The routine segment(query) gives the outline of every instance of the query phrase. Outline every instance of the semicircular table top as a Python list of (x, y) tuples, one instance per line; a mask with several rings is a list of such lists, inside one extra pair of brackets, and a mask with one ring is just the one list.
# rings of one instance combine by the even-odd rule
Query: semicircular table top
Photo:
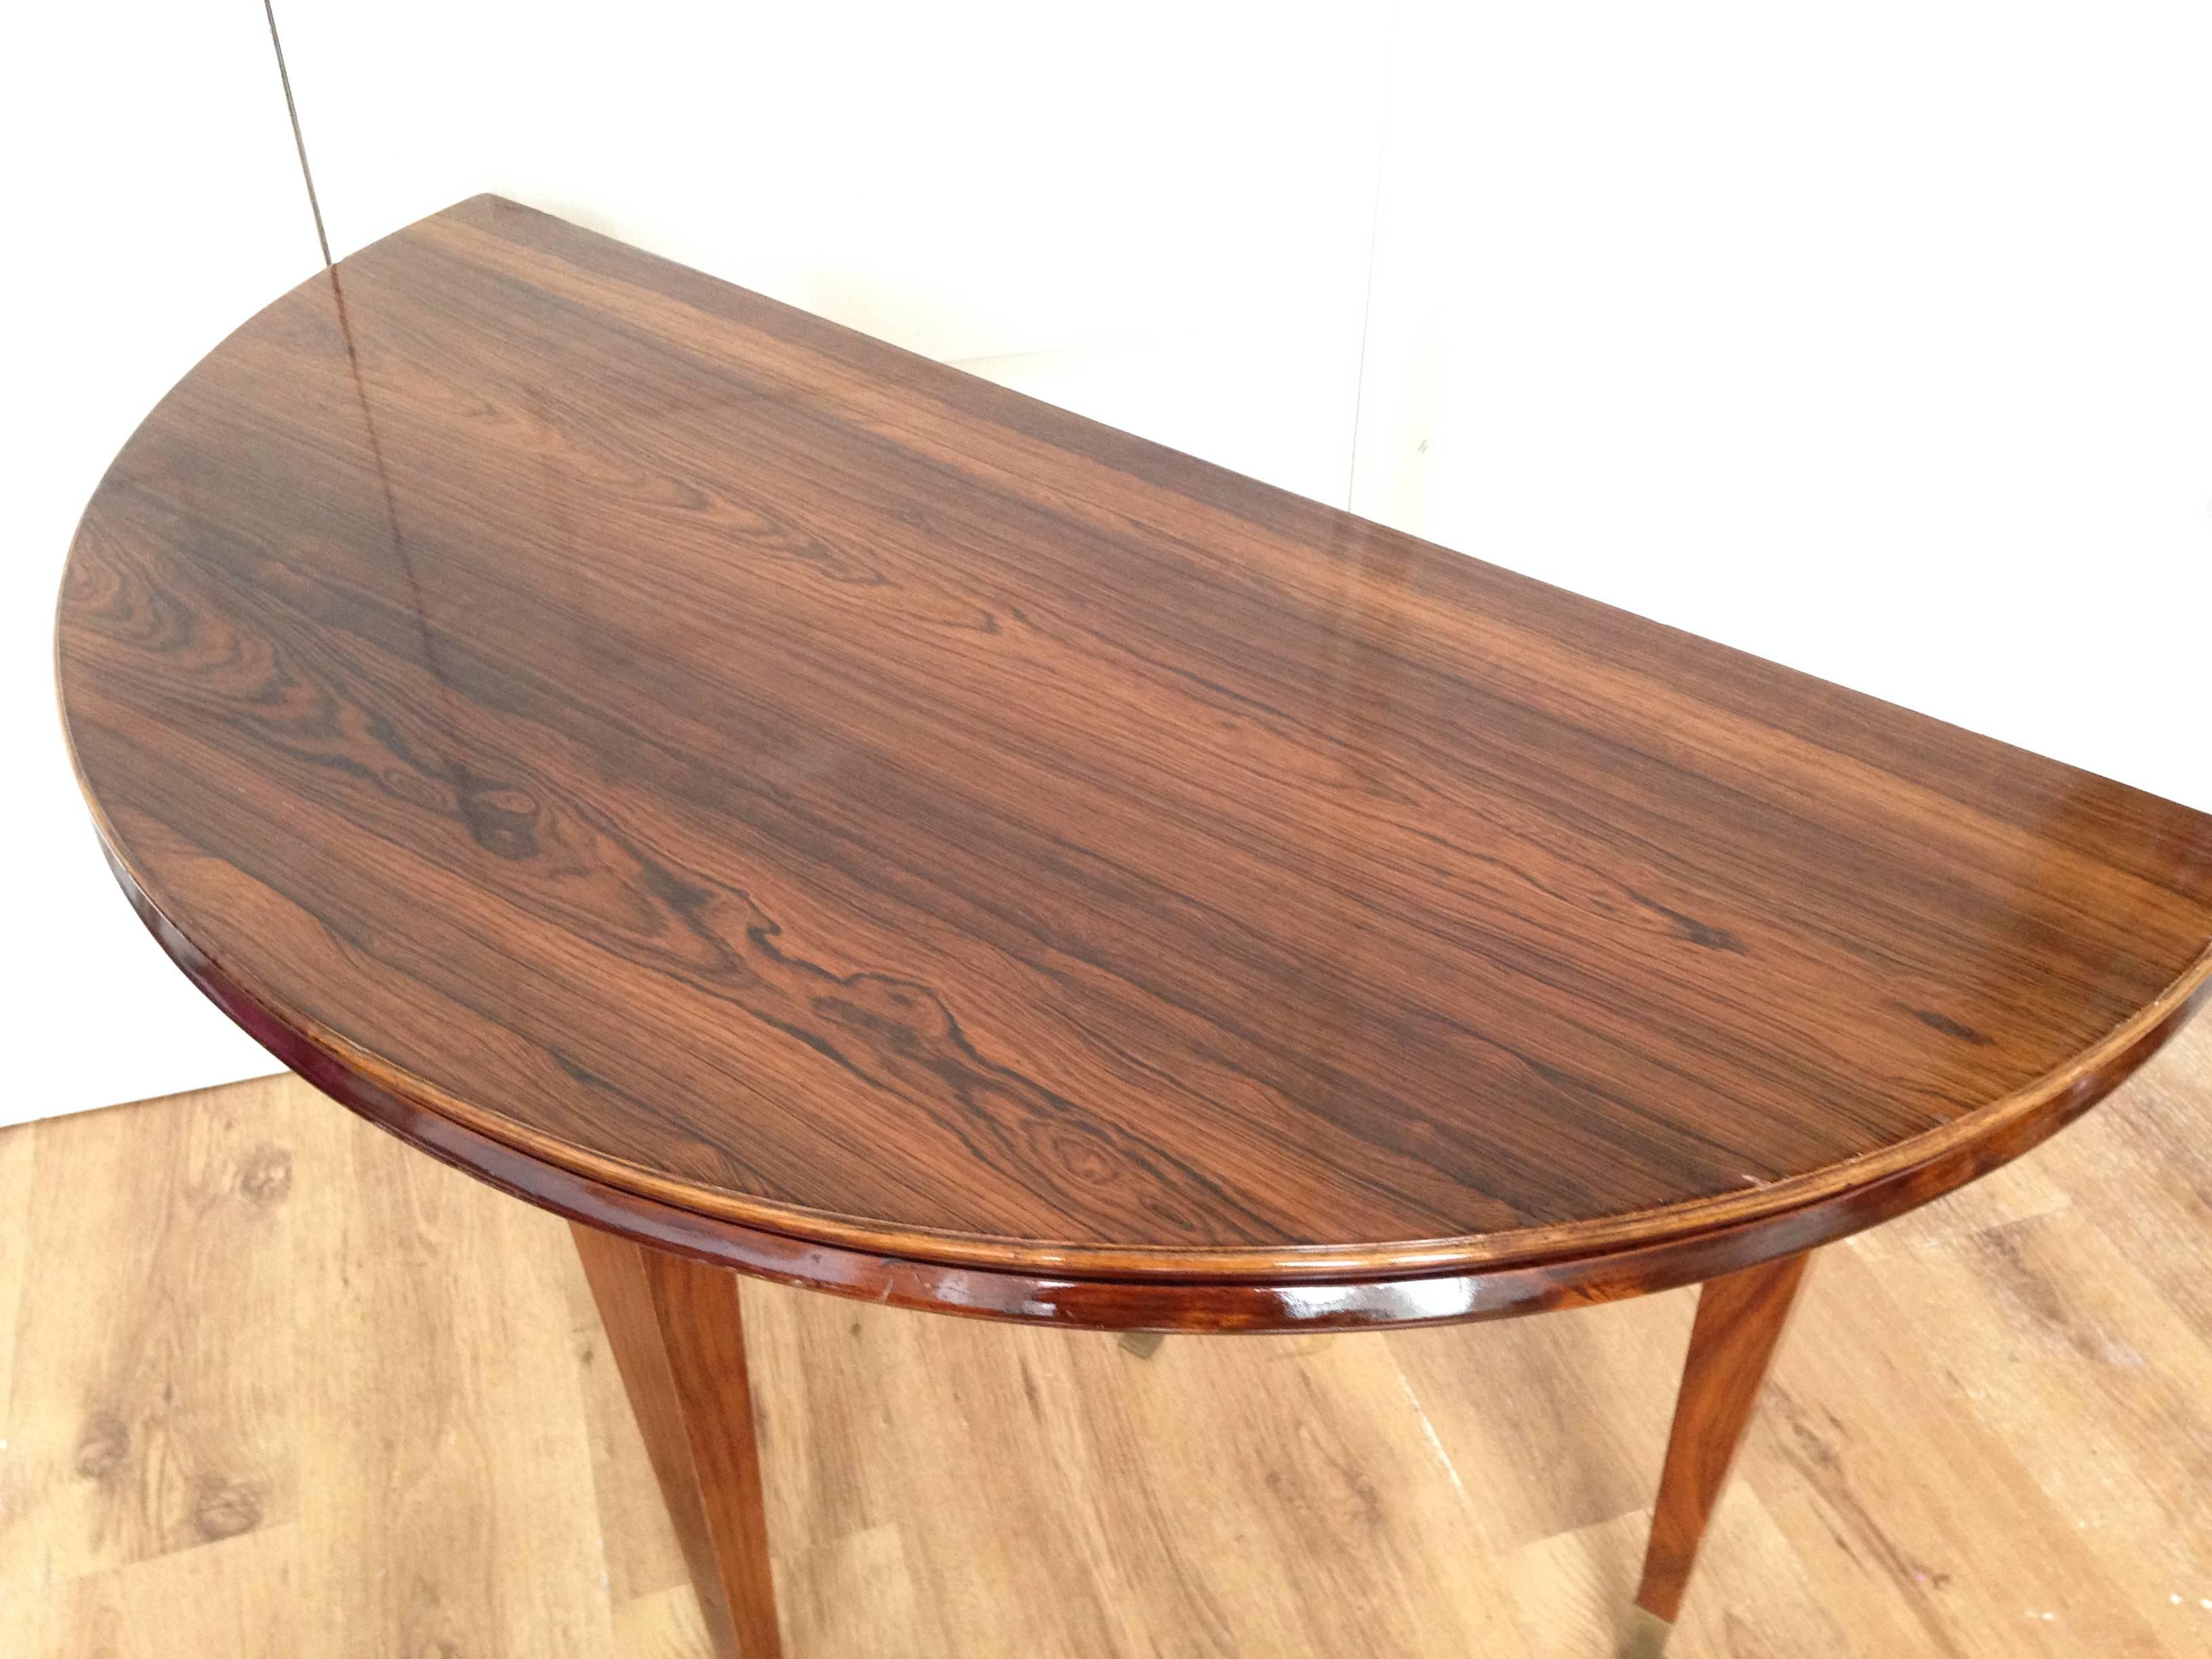
[[(1090, 422), (515, 204), (482, 197), (401, 231), (289, 292), (225, 340), (149, 415), (99, 487), (69, 557), (57, 641), (67, 735), (112, 860), (150, 925), (187, 972), (291, 1065), (431, 1150), (541, 1201), (699, 1253), (844, 1288), (896, 1268), (908, 1301), (1048, 1317), (984, 1285), (1056, 1284), (1270, 1292), (1327, 1282), (1502, 1284), (1517, 1272), (1591, 1296), (1803, 1248), (1952, 1187), (2055, 1130), (2141, 1061), (2195, 1005), (2212, 966), (2212, 817), (1528, 580)], [(1392, 1303), (1396, 1316), (1479, 1311), (1480, 1294)]]

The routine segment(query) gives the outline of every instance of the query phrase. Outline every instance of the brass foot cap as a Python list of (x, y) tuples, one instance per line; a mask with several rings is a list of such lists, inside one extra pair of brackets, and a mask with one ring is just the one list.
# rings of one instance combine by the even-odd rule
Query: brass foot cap
[(1165, 1340), (1165, 1332), (1128, 1331), (1121, 1334), (1118, 1338), (1119, 1346), (1139, 1359), (1150, 1359), (1157, 1353)]
[(1633, 1607), (1631, 1613), (1631, 1620), (1617, 1653), (1617, 1659), (1661, 1659), (1674, 1626), (1641, 1607)]

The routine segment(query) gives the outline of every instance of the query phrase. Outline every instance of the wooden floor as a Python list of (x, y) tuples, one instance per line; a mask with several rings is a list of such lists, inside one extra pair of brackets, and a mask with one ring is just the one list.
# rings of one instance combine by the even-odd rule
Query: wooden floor
[[(431, 1164), (290, 1080), (271, 1080), (24, 1127), (0, 1140), (0, 1655), (672, 1658), (700, 1652), (696, 1608), (562, 1224)], [(1692, 1293), (1524, 1321), (1401, 1335), (1173, 1340), (1145, 1362), (1111, 1340), (917, 1315), (749, 1285), (777, 1565), (792, 1657), (1204, 1656), (1604, 1659), (1632, 1591)], [(1683, 1657), (2212, 1655), (2212, 1021), (2202, 1022), (2101, 1110), (2021, 1165), (1820, 1258), (1715, 1528), (1673, 1652)]]

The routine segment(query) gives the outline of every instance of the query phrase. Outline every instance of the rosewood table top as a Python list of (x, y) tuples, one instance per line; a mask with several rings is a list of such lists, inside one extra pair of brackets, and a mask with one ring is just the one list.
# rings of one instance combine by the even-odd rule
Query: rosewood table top
[(112, 863), (179, 965), (289, 1065), (427, 1149), (573, 1217), (748, 1270), (925, 1307), (1109, 1327), (1271, 1328), (1480, 1316), (1682, 1283), (1806, 1249), (1937, 1194), (2034, 1144), (2106, 1091), (2186, 1017), (2212, 974), (2212, 817), (1428, 544), (1067, 414), (510, 203), (479, 197), (368, 247), (269, 306), (185, 376), (123, 450), (85, 515), (67, 565), (57, 644), (66, 730)]

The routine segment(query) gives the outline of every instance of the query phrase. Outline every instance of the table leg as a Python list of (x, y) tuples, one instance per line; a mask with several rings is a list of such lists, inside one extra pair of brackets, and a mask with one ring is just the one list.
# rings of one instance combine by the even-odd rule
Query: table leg
[(572, 1224), (573, 1235), (645, 1443), (686, 1557), (710, 1638), (719, 1659), (780, 1659), (781, 1651), (769, 1548), (761, 1470), (747, 1373), (738, 1275), (580, 1224)]
[(1624, 1659), (1658, 1654), (1679, 1613), (1706, 1523), (1724, 1486), (1733, 1459), (1795, 1301), (1810, 1255), (1798, 1254), (1711, 1279), (1700, 1291), (1637, 1601), (1639, 1618), (1623, 1651)]

